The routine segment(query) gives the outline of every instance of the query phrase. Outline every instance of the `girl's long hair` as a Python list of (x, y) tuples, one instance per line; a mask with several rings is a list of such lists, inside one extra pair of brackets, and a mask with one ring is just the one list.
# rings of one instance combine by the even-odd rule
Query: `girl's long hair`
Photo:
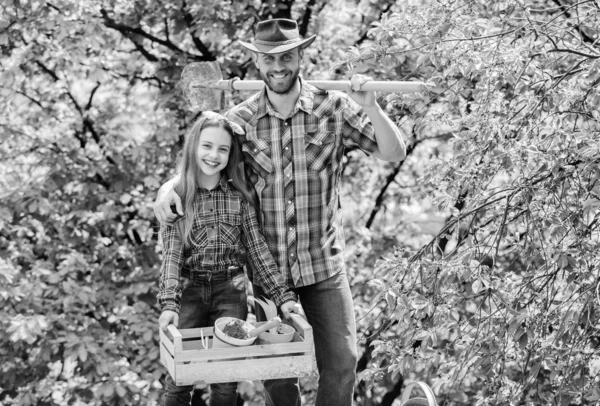
[[(213, 127), (220, 128), (226, 131), (231, 137), (231, 145), (228, 162), (220, 176), (226, 180), (231, 180), (235, 189), (239, 191), (243, 200), (254, 206), (258, 213), (258, 197), (245, 174), (245, 168), (243, 164), (241, 142), (232, 125), (224, 116), (211, 112), (204, 112), (200, 117), (186, 136), (178, 169), (180, 180), (175, 186), (175, 190), (181, 198), (185, 215), (178, 222), (178, 227), (185, 249), (192, 245), (192, 238), (191, 231), (195, 216), (194, 203), (196, 190), (199, 185), (198, 175), (201, 170), (197, 163), (196, 156), (200, 135), (203, 129)], [(237, 132), (242, 132), (241, 127)]]

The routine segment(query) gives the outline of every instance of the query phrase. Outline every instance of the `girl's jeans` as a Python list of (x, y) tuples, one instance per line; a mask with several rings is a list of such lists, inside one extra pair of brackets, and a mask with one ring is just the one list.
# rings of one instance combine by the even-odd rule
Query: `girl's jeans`
[[(298, 295), (307, 320), (313, 329), (315, 349), (318, 370), (320, 375), (315, 406), (348, 406), (352, 405), (357, 357), (356, 338), (356, 327), (352, 295), (346, 273), (342, 272), (326, 280), (316, 284), (294, 289)], [(300, 393), (297, 377), (288, 379), (270, 380), (264, 382), (266, 406), (300, 406)], [(264, 294), (259, 286), (253, 285), (254, 293), (257, 298)], [(258, 310), (257, 318), (265, 317)]]
[[(247, 311), (246, 278), (241, 268), (235, 268), (215, 274), (199, 272), (184, 273), (181, 278), (183, 287), (179, 317), (179, 329), (204, 327), (213, 326), (215, 321), (221, 317), (235, 317), (246, 321)], [(193, 386), (176, 386), (168, 373), (165, 384), (164, 406), (189, 406), (191, 401)], [(235, 406), (237, 401), (237, 382), (213, 384), (210, 385), (210, 406)]]

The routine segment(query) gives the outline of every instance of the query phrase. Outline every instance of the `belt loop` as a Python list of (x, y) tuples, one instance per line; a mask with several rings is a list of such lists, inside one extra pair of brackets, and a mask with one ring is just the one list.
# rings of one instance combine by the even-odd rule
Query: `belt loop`
[(232, 268), (230, 267), (228, 268), (227, 269), (227, 280), (230, 281), (232, 280)]

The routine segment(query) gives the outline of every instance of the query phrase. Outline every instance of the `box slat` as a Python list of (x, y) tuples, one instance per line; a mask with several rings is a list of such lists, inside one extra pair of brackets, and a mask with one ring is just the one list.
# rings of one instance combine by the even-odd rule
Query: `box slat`
[(196, 383), (209, 383), (232, 382), (244, 380), (260, 380), (299, 377), (310, 375), (314, 372), (314, 367), (312, 364), (312, 357), (309, 355), (298, 356), (245, 360), (225, 361), (209, 363), (202, 363), (200, 369), (197, 365), (191, 364), (179, 365), (177, 369), (177, 375), (174, 379), (177, 385), (190, 385)]
[[(161, 329), (159, 329), (160, 340), (162, 345), (172, 358), (174, 356), (175, 352), (173, 342), (166, 336), (165, 332)], [(162, 346), (161, 349), (162, 351)]]
[(196, 350), (184, 351), (175, 355), (175, 362), (178, 363), (191, 361), (198, 362), (204, 362), (216, 360), (221, 360), (254, 357), (265, 357), (277, 355), (287, 355), (309, 353), (313, 353), (313, 347), (309, 344), (305, 342), (299, 342), (295, 343), (291, 343), (254, 345), (243, 347), (213, 348), (206, 350), (202, 349)]
[(160, 358), (161, 362), (166, 368), (169, 373), (174, 380), (176, 375), (175, 363), (172, 355), (167, 352), (164, 343), (161, 343), (160, 350)]
[(197, 328), (183, 329), (178, 330), (183, 340), (194, 338), (199, 338), (201, 334), (201, 331), (205, 338), (206, 337), (212, 338), (214, 335), (214, 331), (213, 327), (205, 327), (201, 328)]

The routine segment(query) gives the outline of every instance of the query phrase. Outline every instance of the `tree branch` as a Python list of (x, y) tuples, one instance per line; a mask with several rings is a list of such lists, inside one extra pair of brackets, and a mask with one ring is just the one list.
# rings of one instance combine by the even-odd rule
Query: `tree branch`
[(122, 24), (118, 23), (110, 17), (105, 9), (101, 9), (101, 13), (104, 20), (104, 24), (106, 27), (114, 29), (124, 34), (137, 34), (153, 42), (155, 42), (166, 47), (167, 48), (177, 52), (186, 54), (186, 52), (177, 47), (173, 42), (166, 40), (161, 39), (156, 37), (145, 31), (141, 28), (137, 27), (132, 27)]
[(43, 64), (43, 63), (38, 60), (36, 60), (35, 63), (46, 73), (53, 78), (54, 81), (59, 81), (60, 79), (55, 72), (50, 69)]
[(132, 42), (137, 50), (147, 59), (151, 62), (158, 62), (159, 58), (149, 52), (140, 44), (135, 40), (127, 36)]
[(216, 60), (216, 58), (209, 49), (197, 36), (193, 35), (193, 31), (194, 19), (192, 15), (187, 11), (187, 4), (185, 0), (182, 3), (181, 10), (186, 25), (190, 30), (190, 36), (196, 48), (200, 51), (203, 56), (202, 58), (195, 57), (203, 61), (212, 61)]
[[(397, 164), (386, 178), (386, 180), (377, 197), (375, 200), (375, 204), (374, 208), (373, 208), (365, 226), (369, 230), (376, 216), (381, 209), (382, 204), (385, 197), (385, 194), (388, 188), (394, 181), (396, 176), (399, 172), (407, 158)], [(406, 157), (412, 154), (417, 145), (421, 143), (425, 139), (421, 139), (414, 142), (407, 148), (406, 153)], [(416, 135), (413, 131), (413, 137), (417, 138)]]
[(308, 27), (310, 23), (312, 15), (313, 9), (315, 6), (316, 1), (314, 0), (309, 0), (306, 5), (305, 11), (300, 22), (299, 23), (299, 32), (302, 37), (306, 37), (306, 35), (308, 31)]
[(600, 55), (595, 55), (589, 54), (574, 50), (561, 48), (555, 48), (557, 49), (553, 49), (546, 51), (549, 52), (561, 52), (570, 53), (586, 57), (592, 59), (596, 59), (600, 58)]
[(97, 84), (91, 92), (88, 102), (85, 108), (85, 110), (89, 110), (92, 106), (92, 103), (94, 95), (101, 85), (100, 81), (99, 83), (98, 81)]
[[(585, 3), (585, 1), (568, 6), (568, 7), (564, 5), (558, 0), (553, 0), (553, 2), (559, 6), (559, 8), (563, 10), (559, 15), (564, 13), (567, 18), (571, 18), (571, 13), (570, 15), (569, 10), (580, 5), (581, 4)], [(581, 36), (584, 42), (592, 44), (596, 43), (595, 42), (595, 40), (585, 33), (579, 25), (575, 27)]]
[(378, 214), (381, 209), (383, 201), (385, 197), (386, 192), (389, 187), (391, 183), (393, 183), (396, 176), (399, 172), (405, 160), (404, 160), (395, 165), (394, 167), (387, 177), (375, 200), (375, 205), (372, 210), (368, 219), (365, 226), (368, 230), (371, 227), (377, 214)]

